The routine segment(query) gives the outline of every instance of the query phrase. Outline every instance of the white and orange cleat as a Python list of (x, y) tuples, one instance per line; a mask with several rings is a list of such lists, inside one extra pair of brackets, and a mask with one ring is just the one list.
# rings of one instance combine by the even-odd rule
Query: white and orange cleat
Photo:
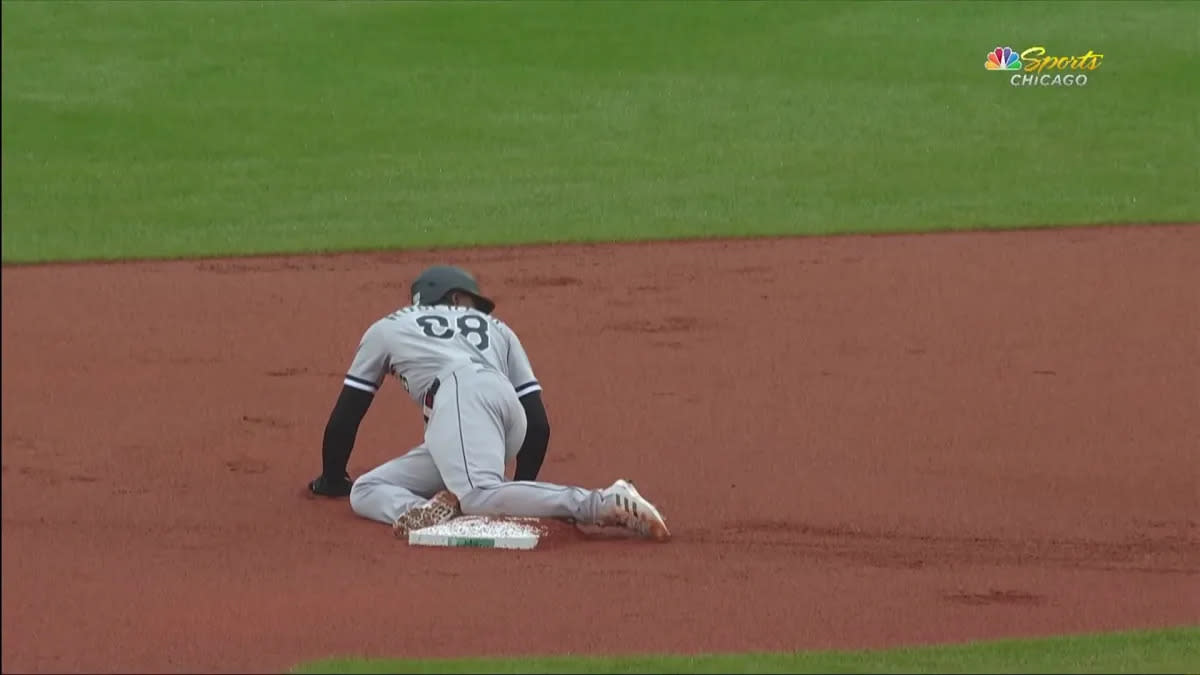
[(598, 524), (604, 526), (620, 526), (661, 542), (669, 540), (671, 535), (664, 520), (656, 507), (640, 495), (631, 482), (621, 479), (602, 491), (603, 498), (602, 509)]
[(406, 538), (410, 531), (418, 530), (447, 522), (463, 514), (457, 497), (453, 493), (444, 490), (437, 493), (425, 503), (413, 507), (397, 518), (393, 525), (393, 533), (398, 538)]

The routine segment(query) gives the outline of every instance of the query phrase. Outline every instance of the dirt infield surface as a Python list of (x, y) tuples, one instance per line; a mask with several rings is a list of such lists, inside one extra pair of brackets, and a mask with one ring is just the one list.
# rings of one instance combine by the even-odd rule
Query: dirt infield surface
[[(1196, 623), (1200, 541), (1197, 465), (1200, 364), (1200, 226), (627, 245), (74, 266), (6, 267), (3, 271), (3, 667), (4, 671), (280, 671), (302, 660), (343, 654), (429, 656), (866, 647)], [(526, 343), (545, 389), (554, 432), (543, 480), (600, 486), (625, 475), (661, 506), (677, 537), (669, 544), (563, 536), (547, 550), (524, 553), (409, 549), (384, 526), (354, 518), (346, 501), (304, 500), (299, 488), (319, 470), (321, 432), (361, 333), (372, 320), (406, 302), (406, 283), (421, 267), (443, 259), (472, 267)], [(384, 387), (361, 429), (350, 469), (357, 475), (419, 440), (421, 414), (393, 383)]]

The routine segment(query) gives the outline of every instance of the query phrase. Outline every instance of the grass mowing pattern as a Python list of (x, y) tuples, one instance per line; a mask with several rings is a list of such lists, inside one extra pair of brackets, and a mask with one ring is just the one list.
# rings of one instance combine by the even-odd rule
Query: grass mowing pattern
[(1064, 637), (1026, 641), (1012, 640), (961, 645), (860, 652), (804, 652), (789, 654), (744, 654), (695, 656), (597, 657), (567, 657), (520, 659), (475, 659), (411, 661), (389, 660), (330, 660), (298, 667), (296, 673), (1193, 673), (1200, 672), (1200, 627), (1167, 630)]
[[(921, 3), (819, 2), (370, 3), (97, 2), (3, 2), (3, 258), (4, 262), (721, 235), (790, 234), (1101, 222), (1200, 220), (1194, 92), (1200, 90), (1200, 2)], [(1103, 53), (1106, 59), (1084, 88), (1013, 88), (1004, 74), (984, 71), (985, 55), (1000, 42), (1020, 49), (1040, 43), (1054, 54)]]

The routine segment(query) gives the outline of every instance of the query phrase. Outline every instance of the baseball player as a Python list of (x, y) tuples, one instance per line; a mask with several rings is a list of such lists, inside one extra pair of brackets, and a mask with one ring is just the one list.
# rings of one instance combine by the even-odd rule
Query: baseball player
[[(323, 445), (323, 473), (308, 485), (315, 495), (349, 496), (351, 507), (359, 516), (391, 524), (397, 537), (462, 515), (568, 518), (584, 524), (623, 527), (659, 541), (669, 540), (670, 534), (658, 510), (627, 481), (618, 480), (605, 489), (587, 489), (535, 481), (549, 442), (549, 426), (539, 384), (523, 346), (513, 330), (491, 314), (496, 303), (481, 294), (477, 282), (465, 269), (449, 266), (434, 266), (422, 272), (411, 286), (412, 303), (374, 322), (363, 335), (327, 425)], [(387, 375), (394, 377), (425, 413), (424, 443), (351, 481), (345, 471), (359, 424)], [(505, 463), (516, 458), (514, 481), (504, 481)]]

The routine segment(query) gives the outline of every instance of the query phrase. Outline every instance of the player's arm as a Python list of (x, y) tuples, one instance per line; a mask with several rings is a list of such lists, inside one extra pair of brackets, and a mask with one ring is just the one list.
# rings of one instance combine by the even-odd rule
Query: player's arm
[(525, 439), (517, 456), (514, 474), (514, 481), (531, 481), (536, 480), (546, 455), (550, 434), (550, 426), (539, 388), (520, 397), (520, 401), (526, 413), (528, 423)]
[(347, 467), (359, 426), (371, 404), (374, 394), (348, 385), (343, 385), (326, 425), (322, 445), (322, 473), (309, 485), (312, 492), (326, 496), (340, 497), (349, 495), (352, 484)]
[(373, 325), (364, 335), (352, 364), (343, 381), (343, 385), (326, 424), (322, 445), (322, 474), (310, 482), (309, 488), (313, 493), (325, 496), (340, 497), (349, 495), (352, 484), (347, 468), (360, 424), (369, 409), (375, 394), (382, 383), (389, 367), (387, 355), (377, 327)]
[(542, 398), (542, 388), (535, 376), (527, 354), (516, 334), (509, 329), (508, 374), (527, 416), (527, 427), (525, 439), (516, 459), (516, 465), (514, 471), (514, 480), (523, 481), (535, 481), (546, 456), (550, 435), (550, 427), (546, 410)]

